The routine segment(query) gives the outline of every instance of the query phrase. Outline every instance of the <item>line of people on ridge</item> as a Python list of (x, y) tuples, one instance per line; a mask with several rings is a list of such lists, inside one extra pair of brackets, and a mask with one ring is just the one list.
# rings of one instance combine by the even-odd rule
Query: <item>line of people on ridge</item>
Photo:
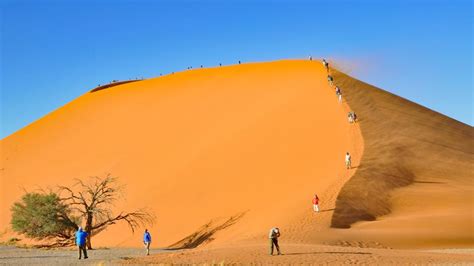
[[(187, 70), (190, 70), (194, 68), (191, 66), (186, 67)], [(242, 62), (241, 60), (238, 60), (238, 63), (239, 65), (243, 63)], [(204, 64), (203, 66), (201, 63), (200, 68), (204, 68)], [(219, 67), (222, 67), (222, 63), (219, 63)], [(159, 76), (163, 76), (163, 73), (160, 73)], [(169, 73), (172, 74), (174, 74), (174, 72)], [(100, 84), (99, 85), (100, 87)]]
[[(194, 68), (191, 66), (189, 66), (185, 69), (190, 70)], [(238, 63), (239, 65), (243, 63), (242, 62), (241, 60), (238, 60)], [(201, 64), (200, 67), (201, 68), (205, 67)], [(219, 63), (220, 68), (222, 65), (222, 63)], [(162, 73), (160, 73), (160, 76), (162, 76)], [(174, 73), (175, 72), (171, 73), (174, 74)]]
[[(334, 80), (333, 76), (329, 74), (329, 64), (324, 58), (323, 60), (323, 64), (326, 69), (328, 73), (327, 79), (330, 86), (334, 86)], [(350, 111), (349, 113), (348, 111), (348, 119), (349, 123), (353, 123), (357, 122), (357, 116), (355, 112), (354, 111)], [(338, 99), (339, 103), (342, 103), (342, 91), (339, 86), (336, 85), (335, 88), (335, 93)], [(311, 59), (309, 60), (312, 60), (312, 58), (310, 57)]]
[[(342, 103), (342, 92), (339, 86), (334, 86), (334, 78), (330, 75), (330, 71), (329, 64), (325, 59), (322, 59), (322, 63), (323, 65), (326, 69), (328, 73), (327, 80), (328, 78), (328, 82), (331, 87), (333, 86), (335, 87), (335, 92), (339, 102)], [(357, 122), (357, 116), (355, 112), (353, 111), (349, 111), (348, 114), (348, 122), (352, 124), (353, 123)], [(349, 152), (347, 152), (345, 156), (345, 164), (347, 169), (351, 169), (352, 168), (351, 163), (351, 156)], [(310, 60), (312, 60), (312, 57), (310, 57)]]
[[(270, 229), (269, 238), (269, 255), (273, 255), (275, 247), (277, 251), (277, 255), (281, 255), (280, 247), (279, 246), (278, 239), (281, 235), (279, 227), (274, 227)], [(319, 206), (320, 200), (317, 194), (315, 194), (312, 200), (313, 210), (316, 214), (320, 212), (320, 208)], [(324, 58), (322, 62), (328, 73), (328, 82), (330, 86), (334, 86), (334, 78), (330, 75), (329, 64)], [(352, 168), (352, 159), (350, 153), (346, 151), (345, 158), (345, 166), (348, 170)], [(357, 120), (357, 115), (351, 110), (348, 114), (349, 123), (355, 123)], [(341, 90), (339, 86), (335, 86), (335, 91), (337, 96), (340, 103), (342, 102), (342, 94)], [(312, 56), (310, 56), (308, 60), (312, 61)]]

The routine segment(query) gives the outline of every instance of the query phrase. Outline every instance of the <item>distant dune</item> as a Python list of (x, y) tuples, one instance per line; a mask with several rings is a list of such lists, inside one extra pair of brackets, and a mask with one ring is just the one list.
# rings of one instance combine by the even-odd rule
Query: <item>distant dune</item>
[[(126, 194), (116, 207), (118, 211), (148, 206), (158, 218), (151, 231), (157, 245), (178, 248), (203, 245), (218, 247), (231, 243), (254, 243), (263, 241), (271, 227), (280, 226), (286, 241), (296, 243), (321, 243), (357, 245), (394, 246), (460, 246), (473, 244), (473, 131), (471, 127), (352, 78), (332, 69), (336, 84), (342, 87), (344, 102), (340, 104), (326, 79), (327, 74), (320, 61), (284, 60), (267, 63), (254, 63), (214, 68), (190, 70), (157, 78), (115, 85), (86, 94), (1, 141), (1, 162), (0, 231), (9, 227), (11, 203), (20, 199), (24, 189), (72, 184), (74, 178), (111, 174), (119, 177), (120, 182), (126, 185)], [(141, 246), (141, 234), (133, 234), (123, 225), (117, 225), (97, 236), (94, 241), (95, 246)], [(311, 199), (316, 192), (321, 199), (321, 214), (312, 213)], [(353, 109), (361, 118), (357, 124), (348, 124), (346, 113)], [(344, 166), (344, 154), (348, 151), (352, 154), (354, 169), (346, 170)]]

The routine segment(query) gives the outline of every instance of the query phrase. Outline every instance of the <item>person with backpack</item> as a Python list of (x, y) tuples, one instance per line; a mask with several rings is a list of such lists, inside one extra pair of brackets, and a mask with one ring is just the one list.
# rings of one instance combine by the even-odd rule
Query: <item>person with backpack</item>
[(329, 73), (329, 63), (324, 59), (323, 58), (323, 62), (322, 62), (328, 73)]
[(351, 165), (351, 156), (348, 151), (345, 156), (345, 161), (346, 167), (347, 169), (351, 169), (352, 168)]
[(312, 201), (313, 205), (313, 208), (314, 212), (318, 212), (320, 211), (319, 206), (319, 199), (317, 195), (318, 194), (315, 194)]
[(278, 242), (278, 237), (280, 237), (280, 232), (279, 228), (275, 227), (271, 229), (269, 235), (270, 251), (270, 255), (274, 256), (273, 255), (274, 246), (275, 248), (276, 246), (277, 254), (277, 255), (281, 255), (281, 254)]
[(82, 253), (84, 254), (84, 259), (86, 259), (88, 258), (87, 254), (86, 245), (86, 238), (88, 234), (87, 232), (83, 231), (82, 227), (79, 227), (78, 230), (75, 235), (76, 241), (76, 245), (78, 246), (79, 250), (79, 258), (78, 258), (80, 261)]
[(327, 77), (328, 83), (329, 81), (330, 86), (333, 86), (333, 80), (334, 80), (332, 76), (330, 75), (328, 75)]
[(145, 229), (143, 239), (144, 245), (146, 249), (146, 255), (149, 255), (150, 253), (151, 237), (151, 235), (147, 229)]
[(349, 112), (348, 115), (348, 120), (350, 124), (351, 122), (351, 125), (354, 121), (353, 114), (353, 112)]

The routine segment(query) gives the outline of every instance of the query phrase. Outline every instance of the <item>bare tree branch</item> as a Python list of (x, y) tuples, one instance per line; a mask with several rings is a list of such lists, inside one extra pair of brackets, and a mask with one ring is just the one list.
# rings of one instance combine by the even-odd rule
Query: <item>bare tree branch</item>
[[(76, 179), (73, 187), (59, 186), (59, 194), (66, 194), (60, 199), (71, 207), (70, 209), (81, 216), (86, 221), (85, 230), (89, 232), (88, 241), (88, 248), (91, 249), (90, 241), (90, 237), (96, 235), (111, 225), (121, 222), (126, 222), (132, 232), (141, 226), (153, 223), (154, 217), (151, 213), (143, 209), (130, 212), (122, 212), (117, 215), (112, 215), (111, 208), (122, 193), (124, 187), (117, 184), (117, 178), (108, 173), (103, 179), (97, 176), (91, 177), (87, 183), (80, 179)], [(77, 192), (72, 191), (75, 186)]]

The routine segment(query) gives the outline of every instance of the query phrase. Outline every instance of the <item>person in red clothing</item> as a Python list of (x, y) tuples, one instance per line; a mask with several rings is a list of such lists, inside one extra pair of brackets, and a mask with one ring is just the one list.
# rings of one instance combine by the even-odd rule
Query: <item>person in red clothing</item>
[(313, 200), (312, 199), (313, 207), (314, 212), (318, 212), (320, 211), (319, 206), (319, 198), (318, 198), (317, 194), (315, 194)]

